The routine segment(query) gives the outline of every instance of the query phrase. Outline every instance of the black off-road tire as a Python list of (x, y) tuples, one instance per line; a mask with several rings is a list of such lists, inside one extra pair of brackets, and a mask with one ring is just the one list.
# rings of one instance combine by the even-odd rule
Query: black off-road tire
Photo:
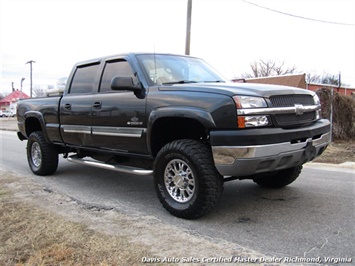
[(42, 176), (54, 174), (53, 173), (57, 170), (58, 166), (58, 153), (53, 145), (47, 142), (46, 141), (41, 131), (38, 131), (31, 133), (28, 139), (27, 144), (27, 157), (29, 166), (31, 170), (34, 174)]
[(302, 169), (302, 165), (294, 167), (283, 170), (280, 170), (276, 172), (270, 173), (263, 175), (259, 176), (253, 180), (254, 182), (263, 187), (272, 188), (281, 188), (286, 186), (290, 184), (295, 181), (300, 174)]
[(210, 148), (199, 141), (187, 139), (173, 141), (165, 145), (158, 154), (154, 164), (154, 184), (157, 195), (164, 208), (173, 215), (180, 218), (189, 219), (195, 219), (204, 215), (212, 209), (217, 203), (221, 196), (223, 189), (223, 178), (215, 168)]

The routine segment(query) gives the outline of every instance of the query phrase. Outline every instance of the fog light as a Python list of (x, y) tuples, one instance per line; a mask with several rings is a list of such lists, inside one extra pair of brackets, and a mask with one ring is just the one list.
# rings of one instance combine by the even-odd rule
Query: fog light
[(239, 128), (254, 127), (258, 127), (267, 126), (269, 125), (269, 121), (268, 117), (264, 115), (265, 116), (239, 116), (238, 119), (238, 126)]

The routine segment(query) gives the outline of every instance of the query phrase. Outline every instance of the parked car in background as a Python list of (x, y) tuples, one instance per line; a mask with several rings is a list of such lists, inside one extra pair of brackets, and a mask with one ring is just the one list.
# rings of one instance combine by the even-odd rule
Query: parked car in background
[(16, 114), (11, 111), (7, 110), (1, 110), (0, 113), (0, 117), (14, 117), (15, 115)]

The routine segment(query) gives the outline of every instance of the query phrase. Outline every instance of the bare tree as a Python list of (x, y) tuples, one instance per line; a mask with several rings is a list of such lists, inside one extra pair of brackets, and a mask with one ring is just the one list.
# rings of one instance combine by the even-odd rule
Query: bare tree
[(57, 81), (57, 88), (60, 89), (65, 89), (66, 84), (67, 80), (67, 77), (61, 77), (63, 78), (59, 78)]
[(246, 73), (242, 74), (243, 79), (244, 78), (249, 78), (262, 77), (273, 76), (289, 74), (293, 74), (296, 70), (296, 66), (289, 67), (285, 67), (285, 62), (278, 62), (274, 60), (268, 59), (269, 60), (264, 60), (260, 59), (259, 61), (255, 61), (250, 64), (251, 69), (253, 73)]
[[(338, 86), (341, 81), (339, 79), (339, 75), (333, 75), (329, 73), (323, 73), (322, 75), (314, 74), (308, 74), (307, 77), (307, 82), (310, 83), (314, 83), (325, 84), (334, 85)], [(347, 85), (342, 83), (341, 83), (341, 85)]]
[(274, 70), (277, 75), (281, 75), (292, 74), (297, 70), (296, 66), (285, 67), (285, 62), (280, 63), (279, 65), (275, 65)]
[(322, 84), (338, 85), (339, 85), (340, 80), (339, 82), (338, 76), (333, 75), (329, 74), (328, 74), (322, 77)]
[(33, 92), (33, 97), (45, 97), (46, 95), (46, 93), (42, 86), (36, 85), (35, 87), (34, 85)]
[(307, 83), (321, 83), (321, 75), (308, 73), (307, 76)]

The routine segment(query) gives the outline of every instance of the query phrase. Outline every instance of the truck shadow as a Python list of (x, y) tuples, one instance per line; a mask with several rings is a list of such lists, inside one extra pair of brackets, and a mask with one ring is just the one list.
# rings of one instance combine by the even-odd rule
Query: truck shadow
[(269, 189), (263, 188), (248, 180), (228, 182), (224, 184), (224, 191), (220, 201), (211, 212), (197, 220), (184, 220), (170, 215), (162, 206), (157, 198), (154, 188), (152, 176), (136, 176), (73, 164), (62, 165), (56, 174), (48, 178), (54, 190), (76, 198), (81, 202), (88, 203), (94, 206), (101, 206), (105, 209), (114, 210), (137, 217), (155, 217), (159, 222), (175, 226), (192, 235), (196, 235), (230, 243), (234, 243), (239, 246), (254, 248), (257, 242), (258, 250), (274, 251), (280, 254), (287, 254), (290, 245), (295, 248), (294, 254), (301, 254), (305, 244), (309, 250), (318, 243), (314, 235), (331, 235), (333, 229), (329, 227), (328, 220), (341, 222), (337, 213), (329, 213), (329, 208), (336, 209), (337, 202), (331, 203), (324, 201), (324, 194), (315, 192), (310, 183), (302, 182), (302, 176), (295, 182), (287, 187), (280, 189)]
[[(59, 169), (52, 180), (53, 185), (58, 185), (58, 189), (65, 191), (65, 193), (71, 193), (78, 197), (82, 197), (81, 201), (97, 201), (96, 204), (112, 205), (112, 207), (122, 211), (129, 211), (130, 207), (136, 212), (140, 212), (144, 215), (154, 215), (163, 220), (179, 219), (170, 215), (161, 205), (157, 198), (153, 184), (153, 176), (137, 176), (69, 163), (65, 163)], [(233, 181), (224, 183), (224, 191), (220, 201), (214, 209), (207, 215), (197, 220), (191, 221), (183, 220), (183, 223), (191, 224), (200, 223), (213, 224), (222, 220), (228, 224), (267, 224), (273, 221), (279, 221), (291, 216), (297, 221), (301, 206), (305, 198), (309, 198), (303, 188), (296, 182), (282, 189), (269, 189), (263, 188), (248, 180), (242, 181)], [(316, 208), (323, 204), (315, 202), (309, 202)]]

